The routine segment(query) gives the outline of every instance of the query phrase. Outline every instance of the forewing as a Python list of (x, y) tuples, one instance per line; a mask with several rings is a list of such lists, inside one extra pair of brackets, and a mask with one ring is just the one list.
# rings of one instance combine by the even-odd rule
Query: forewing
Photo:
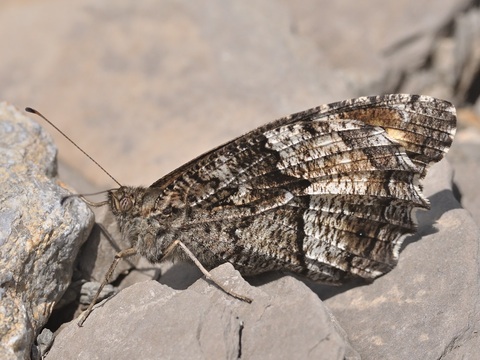
[[(325, 113), (329, 119), (357, 119), (374, 126), (379, 126), (385, 129), (390, 137), (403, 146), (411, 160), (420, 167), (423, 177), (429, 165), (441, 160), (450, 147), (456, 130), (456, 114), (454, 106), (449, 102), (426, 96), (398, 94), (374, 97), (364, 97), (326, 106), (332, 108), (332, 114), (329, 109)], [(352, 106), (341, 106), (346, 103)]]
[(455, 127), (455, 110), (449, 103), (424, 96), (389, 95), (377, 97), (361, 98), (323, 106), (284, 118), (253, 131), (205, 154), (156, 182), (151, 186), (182, 194), (189, 209), (189, 219), (181, 227), (198, 235), (198, 244), (220, 261), (230, 261), (247, 275), (273, 269), (286, 269), (324, 282), (339, 282), (351, 276), (374, 278), (390, 270), (396, 263), (403, 236), (415, 231), (414, 208), (428, 208), (428, 203), (421, 194), (419, 180), (424, 176), (428, 164), (439, 161), (451, 143)]

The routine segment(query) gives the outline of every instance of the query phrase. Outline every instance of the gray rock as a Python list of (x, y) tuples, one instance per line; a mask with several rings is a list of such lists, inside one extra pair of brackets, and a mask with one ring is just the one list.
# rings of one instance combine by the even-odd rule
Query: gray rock
[(77, 199), (70, 199), (62, 203), (62, 198), (70, 193), (56, 178), (56, 149), (51, 139), (38, 124), (21, 114), (12, 106), (5, 103), (0, 103), (0, 175), (1, 181), (0, 206), (0, 351), (3, 359), (28, 358), (36, 335), (45, 324), (52, 310), (61, 297), (70, 282), (74, 261), (81, 245), (85, 240), (93, 223), (93, 215), (86, 205)]
[(274, 284), (252, 287), (245, 282), (229, 263), (212, 270), (213, 276), (222, 283), (254, 299), (250, 304), (234, 299), (204, 279), (200, 279), (187, 290), (177, 291), (153, 281), (144, 282), (131, 286), (105, 302), (98, 305), (80, 329), (74, 321), (58, 335), (52, 348), (46, 359), (50, 360), (71, 358), (84, 359), (131, 359), (140, 357), (144, 359), (239, 359), (294, 358), (305, 359), (360, 359), (337, 331), (321, 301), (304, 285), (291, 277), (283, 277)]
[(49, 350), (53, 343), (54, 339), (54, 335), (48, 328), (44, 328), (41, 333), (37, 336), (36, 341), (37, 344), (34, 345), (32, 349), (32, 357), (31, 355), (32, 360), (41, 360), (46, 354)]
[[(443, 29), (436, 31), (427, 46), (420, 49), (423, 54), (423, 64), (400, 66), (399, 70), (404, 73), (396, 91), (410, 93), (424, 93), (453, 101), (458, 104), (473, 104), (478, 97), (478, 70), (480, 66), (480, 10), (475, 6), (464, 4), (458, 8), (453, 4), (455, 8), (450, 8), (449, 20), (443, 23)], [(410, 58), (404, 58), (405, 64), (409, 62)], [(424, 3), (425, 7), (431, 4)], [(467, 9), (461, 9), (464, 5)], [(442, 22), (437, 22), (438, 26)]]
[(454, 51), (455, 61), (455, 66), (452, 72), (455, 76), (456, 84), (455, 91), (457, 101), (464, 101), (471, 102), (476, 99), (471, 96), (478, 97), (478, 85), (474, 85), (478, 82), (480, 63), (480, 8), (474, 7), (468, 11), (458, 16), (455, 20), (454, 26), (455, 28), (454, 37), (455, 47)]
[[(439, 34), (443, 34), (457, 15), (472, 3), (467, 0), (450, 0), (442, 2), (442, 6), (433, 6), (429, 2), (406, 0), (387, 2), (380, 0), (373, 0), (368, 2), (324, 1), (307, 0), (301, 2), (281, 1), (288, 8), (291, 15), (291, 28), (299, 37), (315, 44), (321, 57), (322, 63), (334, 64), (336, 69), (340, 69), (357, 94), (372, 94), (384, 92), (398, 91), (406, 77), (411, 76), (415, 78), (419, 71), (425, 67), (430, 59), (432, 49), (436, 48)], [(415, 93), (422, 89), (416, 88)], [(443, 80), (437, 77), (437, 82)]]
[(463, 207), (470, 212), (476, 223), (480, 226), (480, 193), (479, 189), (480, 169), (480, 126), (480, 116), (476, 116), (477, 126), (470, 125), (465, 128), (458, 131), (456, 137), (454, 145), (447, 156), (455, 170), (454, 180), (460, 194), (461, 202)]
[(404, 76), (399, 92), (423, 94), (428, 94), (439, 98), (452, 100), (457, 99), (454, 89), (459, 79), (455, 76), (456, 64), (456, 47), (452, 36), (436, 38), (429, 54), (429, 61), (428, 66), (422, 66), (418, 69), (409, 73)]

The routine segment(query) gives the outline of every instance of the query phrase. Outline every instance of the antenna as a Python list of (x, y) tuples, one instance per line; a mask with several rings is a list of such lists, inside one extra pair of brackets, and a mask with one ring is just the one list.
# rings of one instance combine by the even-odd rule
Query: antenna
[(77, 197), (81, 199), (90, 206), (95, 207), (100, 207), (104, 205), (108, 205), (110, 201), (94, 202), (93, 202), (87, 199), (86, 196), (90, 196), (102, 194), (107, 193), (114, 190), (115, 189), (111, 189), (109, 190), (105, 190), (93, 193), (87, 194), (72, 194), (65, 196), (61, 199), (61, 204), (62, 204), (67, 200), (73, 197)]
[(42, 114), (38, 111), (32, 108), (26, 106), (25, 111), (38, 115), (48, 123), (62, 135), (79, 150), (86, 156), (95, 164), (106, 174), (118, 185), (121, 187), (122, 185), (107, 171), (95, 160), (81, 148), (69, 137), (66, 134), (50, 121)]

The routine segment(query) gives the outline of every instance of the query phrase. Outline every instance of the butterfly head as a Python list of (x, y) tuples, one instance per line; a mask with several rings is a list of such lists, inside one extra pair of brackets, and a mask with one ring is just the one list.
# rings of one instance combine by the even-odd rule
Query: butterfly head
[(135, 207), (138, 202), (140, 193), (142, 193), (141, 188), (135, 188), (131, 187), (121, 186), (120, 188), (111, 190), (108, 193), (108, 202), (112, 211), (114, 215), (123, 215), (134, 212)]

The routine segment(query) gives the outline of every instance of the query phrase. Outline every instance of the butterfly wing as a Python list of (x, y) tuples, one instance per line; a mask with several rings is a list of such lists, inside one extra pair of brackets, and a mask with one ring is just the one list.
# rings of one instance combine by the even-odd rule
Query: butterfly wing
[(429, 207), (428, 202), (421, 194), (420, 182), (429, 164), (439, 161), (450, 146), (455, 129), (455, 108), (447, 102), (423, 96), (399, 95), (386, 95), (375, 97), (365, 97), (322, 106), (283, 118), (252, 131), (193, 160), (151, 185), (167, 194), (173, 192), (183, 198), (188, 208), (188, 219), (176, 229), (179, 238), (196, 250), (197, 256), (210, 267), (228, 260), (246, 275), (277, 269), (285, 269), (322, 282), (338, 283), (352, 276), (374, 278), (389, 271), (395, 266), (404, 235), (415, 232), (414, 209)]

